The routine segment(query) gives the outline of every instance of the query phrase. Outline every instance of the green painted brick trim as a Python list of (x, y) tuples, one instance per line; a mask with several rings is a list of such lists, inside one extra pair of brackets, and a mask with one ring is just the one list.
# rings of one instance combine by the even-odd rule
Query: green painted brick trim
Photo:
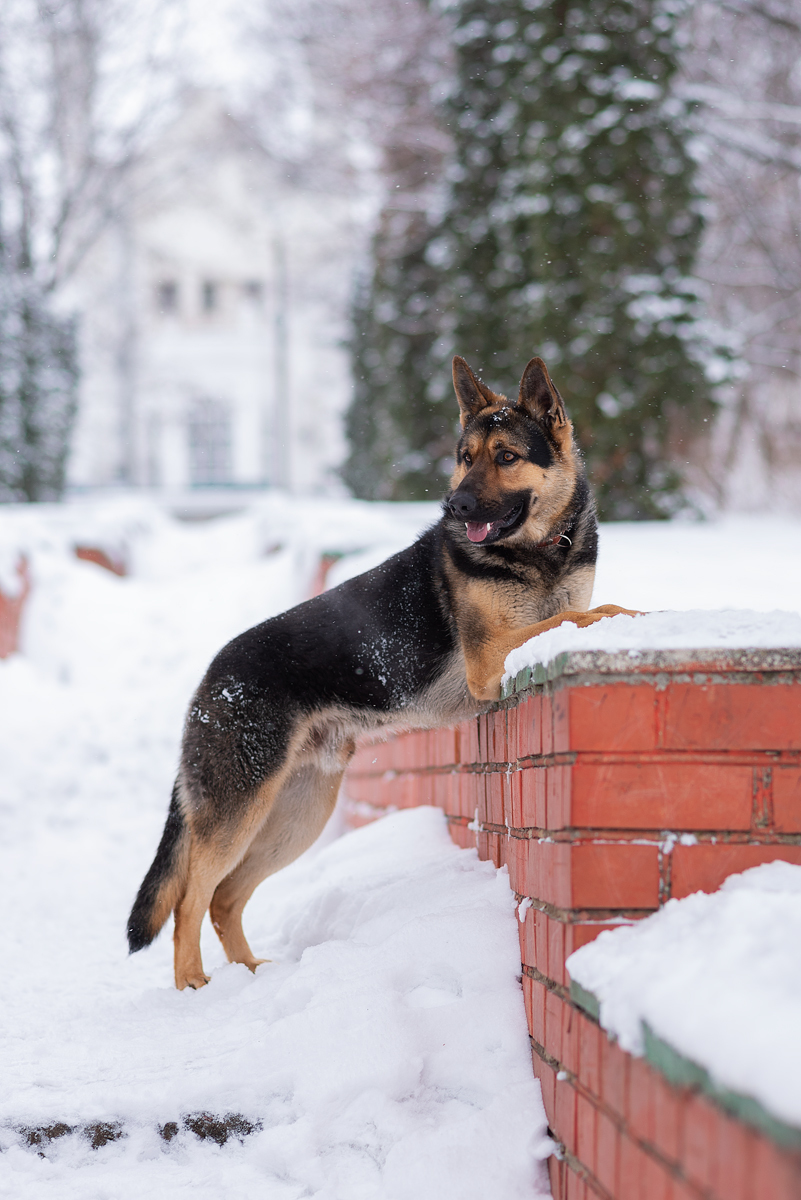
[(679, 1086), (692, 1087), (702, 1091), (729, 1113), (762, 1132), (778, 1144), (793, 1149), (801, 1149), (801, 1128), (787, 1124), (770, 1113), (755, 1098), (718, 1086), (713, 1080), (706, 1069), (677, 1052), (671, 1045), (656, 1035), (647, 1023), (643, 1021), (643, 1030), (646, 1060), (671, 1082)]
[(599, 1021), (600, 1013), (600, 1006), (597, 997), (591, 992), (583, 987), (571, 978), (570, 987), (570, 997), (573, 1002), (595, 1019)]
[[(642, 1022), (645, 1060), (675, 1086), (701, 1091), (730, 1114), (759, 1131), (781, 1146), (795, 1150), (801, 1149), (801, 1129), (776, 1118), (755, 1098), (718, 1086), (705, 1068), (678, 1052), (654, 1032), (647, 1022)], [(572, 979), (569, 993), (572, 1001), (596, 1020), (600, 1018), (600, 1004), (596, 995)]]

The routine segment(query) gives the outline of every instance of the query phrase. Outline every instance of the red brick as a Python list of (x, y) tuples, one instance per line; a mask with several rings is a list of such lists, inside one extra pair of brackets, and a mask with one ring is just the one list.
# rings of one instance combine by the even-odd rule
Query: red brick
[(466, 825), (454, 822), (449, 825), (450, 835), (455, 844), (461, 848), (466, 849), (474, 849), (476, 840), (474, 831), (468, 829)]
[(539, 697), (540, 707), (541, 755), (548, 755), (553, 753), (553, 716), (552, 701), (549, 695), (543, 694)]
[(558, 1139), (572, 1155), (577, 1153), (577, 1119), (578, 1099), (576, 1091), (572, 1084), (564, 1079), (560, 1080), (557, 1073), (555, 1085), (555, 1103), (556, 1125), (554, 1129)]
[(532, 1059), (535, 1073), (540, 1083), (544, 1108), (549, 1126), (552, 1131), (556, 1132), (555, 1098), (556, 1092), (556, 1071), (545, 1062), (535, 1053)]
[(683, 1105), (686, 1094), (671, 1085), (656, 1072), (653, 1072), (651, 1086), (653, 1102), (653, 1123), (650, 1140), (659, 1152), (671, 1162), (677, 1163), (681, 1162), (682, 1146), (682, 1119)]
[(576, 950), (594, 940), (602, 932), (607, 929), (619, 928), (619, 926), (610, 923), (592, 922), (575, 922), (570, 925), (566, 931), (566, 958)]
[(545, 1048), (548, 1054), (558, 1061), (562, 1062), (562, 1009), (565, 1002), (554, 992), (546, 989), (545, 1006)]
[(480, 810), (480, 818), (496, 825), (504, 825), (504, 775), (497, 773), (485, 775), (486, 816), (482, 817)]
[(649, 1200), (672, 1200), (672, 1176), (660, 1162), (648, 1154), (644, 1154), (642, 1161), (643, 1176), (641, 1184), (642, 1195)]
[(752, 770), (750, 766), (657, 763), (653, 764), (579, 764), (574, 767), (570, 784), (570, 805), (565, 824), (592, 828), (746, 830), (750, 828), (752, 813)]
[(544, 975), (550, 978), (550, 965), (548, 957), (548, 915), (540, 909), (535, 909), (536, 942), (537, 960), (533, 965)]
[(491, 796), (488, 785), (492, 777), (486, 774), (475, 774), (472, 785), (477, 805), (477, 819), (481, 824), (492, 823), (490, 814)]
[(564, 923), (556, 918), (548, 917), (548, 954), (549, 976), (558, 983), (564, 985), (566, 981), (566, 974), (564, 965), (565, 959), (565, 952)]
[(716, 1191), (727, 1200), (754, 1200), (754, 1174), (757, 1136), (746, 1125), (722, 1114), (717, 1126), (717, 1141), (715, 1149), (716, 1171)]
[(682, 1162), (684, 1172), (688, 1179), (700, 1189), (713, 1189), (715, 1182), (715, 1164), (718, 1138), (717, 1113), (710, 1101), (698, 1094), (690, 1094), (685, 1102), (683, 1116), (683, 1136), (684, 1140)]
[(500, 868), (506, 856), (502, 853), (501, 838), (499, 834), (478, 830), (477, 847), (479, 858), (483, 861), (491, 861), (496, 868)]
[(659, 901), (659, 879), (658, 850), (656, 846), (627, 844), (586, 843), (573, 846), (571, 858), (572, 875), (571, 906), (582, 908), (657, 908)]
[(474, 764), (482, 761), (479, 744), (479, 718), (473, 718), (460, 725), (461, 760), (463, 764)]
[(515, 708), (516, 720), (516, 742), (511, 748), (512, 756), (516, 759), (540, 754), (542, 745), (541, 730), (541, 697), (537, 696), (528, 698)]
[(672, 869), (671, 896), (681, 898), (699, 890), (709, 892), (716, 891), (729, 875), (741, 872), (762, 863), (778, 860), (801, 864), (801, 846), (775, 845), (750, 845), (701, 843), (693, 846), (677, 845), (672, 852)]
[(633, 1134), (642, 1141), (653, 1144), (655, 1124), (654, 1117), (654, 1074), (642, 1059), (631, 1055), (629, 1063), (627, 1109), (628, 1123)]
[[(707, 1200), (690, 1182), (684, 1179), (674, 1177), (672, 1181), (672, 1188), (669, 1194), (671, 1200)], [(727, 1196), (714, 1199), (717, 1200), (728, 1200)]]
[(484, 775), (472, 772), (464, 772), (459, 775), (460, 787), (460, 803), (461, 815), (468, 817), (471, 821), (475, 819), (477, 811), (485, 801), (484, 784)]
[(537, 962), (536, 933), (536, 919), (535, 914), (536, 910), (532, 907), (528, 907), (525, 912), (524, 918), (522, 922), (518, 919), (518, 929), (520, 941), (521, 957), (521, 964), (528, 966), (536, 966)]
[(753, 1200), (797, 1200), (801, 1194), (801, 1171), (798, 1160), (765, 1137), (758, 1137), (755, 1142), (754, 1183)]
[(541, 1046), (545, 1046), (545, 1003), (546, 989), (540, 982), (523, 975), (523, 990), (529, 1031), (531, 1035)]
[(622, 1119), (626, 1117), (626, 1104), (629, 1056), (620, 1047), (601, 1032), (600, 1039), (600, 1075), (601, 1097), (605, 1104)]
[(579, 1029), (579, 1080), (594, 1096), (600, 1096), (600, 1041), (602, 1034), (597, 1024), (583, 1014), (577, 1011), (576, 1016)]
[(509, 823), (512, 828), (523, 828), (525, 824), (523, 812), (523, 790), (522, 786), (523, 772), (519, 771), (514, 771), (509, 778)]
[(773, 792), (774, 826), (779, 832), (801, 832), (801, 768), (779, 766), (773, 768)]
[(569, 693), (570, 743), (564, 749), (610, 752), (649, 750), (656, 749), (655, 688), (650, 685), (618, 684), (570, 688)]
[(596, 1108), (588, 1099), (579, 1093), (576, 1093), (576, 1156), (584, 1167), (594, 1175), (596, 1171)]
[(556, 1158), (553, 1154), (548, 1160), (548, 1164), (549, 1178), (553, 1200), (567, 1200), (566, 1187), (566, 1175), (567, 1167), (565, 1162)]
[(509, 880), (512, 890), (519, 895), (537, 898), (536, 894), (533, 889), (534, 879), (533, 862), (529, 852), (528, 839), (511, 837), (507, 851), (507, 858), (509, 869)]
[(649, 1169), (647, 1157), (635, 1142), (624, 1132), (620, 1137), (619, 1148), (619, 1172), (618, 1193), (614, 1200), (652, 1200), (645, 1190), (645, 1182)]
[(571, 767), (558, 765), (547, 767), (545, 772), (546, 816), (546, 827), (550, 830), (561, 830), (570, 824), (570, 807)]
[(579, 1065), (579, 1023), (577, 1009), (571, 1004), (565, 1002), (562, 1006), (562, 1055), (561, 1062), (565, 1069), (574, 1075), (578, 1075)]
[(687, 750), (692, 749), (773, 750), (798, 749), (801, 729), (801, 684), (789, 682), (775, 685), (672, 683), (667, 690), (664, 736), (664, 748)]
[(611, 1195), (615, 1195), (617, 1190), (617, 1183), (619, 1148), (619, 1135), (618, 1128), (602, 1111), (598, 1111), (596, 1118), (596, 1163), (595, 1176)]
[(586, 1185), (582, 1177), (577, 1174), (565, 1163), (566, 1189), (566, 1200), (587, 1200), (587, 1192)]
[(542, 829), (546, 828), (546, 767), (527, 767), (521, 773), (521, 820), (520, 825), (524, 827)]
[(570, 740), (570, 725), (569, 716), (571, 687), (565, 687), (555, 692), (552, 699), (552, 724), (553, 736), (552, 753), (561, 753), (571, 749)]

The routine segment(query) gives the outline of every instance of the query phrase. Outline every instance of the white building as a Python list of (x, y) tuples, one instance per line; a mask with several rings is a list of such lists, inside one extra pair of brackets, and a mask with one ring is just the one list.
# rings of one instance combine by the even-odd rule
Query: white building
[(194, 94), (181, 115), (161, 137), (136, 175), (127, 211), (103, 232), (71, 285), (67, 299), (81, 314), (82, 379), (79, 411), (67, 477), (72, 488), (122, 485), (167, 488), (209, 485), (286, 487), (296, 491), (342, 490), (335, 472), (345, 453), (341, 419), (351, 393), (345, 337), (360, 223), (354, 192), (330, 186), (271, 158), (226, 111), (220, 93)]

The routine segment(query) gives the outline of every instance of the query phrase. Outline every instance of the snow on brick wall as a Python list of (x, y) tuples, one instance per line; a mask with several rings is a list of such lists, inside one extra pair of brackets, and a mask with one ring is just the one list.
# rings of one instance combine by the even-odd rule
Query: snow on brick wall
[(612, 651), (566, 653), (530, 683), (531, 672), (520, 680), (523, 689), (503, 705), (453, 729), (415, 732), (358, 750), (345, 781), (342, 799), (348, 821), (356, 826), (395, 808), (430, 804), (444, 809), (454, 841), (507, 869), (517, 897), (523, 982), (535, 1072), (540, 1080), (551, 1129), (564, 1148), (562, 1159), (551, 1158), (551, 1185), (557, 1199), (649, 1200), (797, 1200), (801, 1195), (801, 1155), (733, 1116), (691, 1086), (677, 1087), (644, 1060), (627, 1054), (605, 1034), (566, 974), (565, 959), (604, 929), (641, 919), (676, 897), (717, 889), (728, 875), (776, 858), (801, 865), (801, 651), (720, 649), (716, 651), (643, 651), (635, 658)]

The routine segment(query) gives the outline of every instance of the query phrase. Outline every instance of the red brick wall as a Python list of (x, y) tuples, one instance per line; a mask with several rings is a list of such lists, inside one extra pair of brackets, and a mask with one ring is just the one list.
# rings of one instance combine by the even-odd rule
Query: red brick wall
[(670, 1086), (651, 1066), (622, 1052), (570, 998), (565, 961), (571, 952), (621, 920), (641, 919), (672, 897), (716, 889), (727, 875), (778, 857), (801, 864), (801, 670), (746, 672), (715, 664), (714, 672), (693, 664), (669, 670), (565, 676), (458, 728), (411, 733), (358, 751), (343, 787), (348, 818), (356, 826), (390, 809), (428, 804), (442, 807), (457, 845), (476, 846), (481, 857), (506, 866), (517, 898), (531, 901), (519, 926), (523, 981), (535, 1072), (540, 1079), (549, 1122), (565, 1156), (551, 1159), (554, 1197), (575, 1200), (599, 1196), (623, 1200), (736, 1200), (801, 1198), (801, 1161), (699, 1095)]
[(6, 596), (0, 589), (0, 659), (7, 657), (18, 650), (21, 617), (25, 602), (30, 590), (30, 579), (27, 559), (23, 557), (19, 561), (17, 568), (20, 584), (15, 596)]

